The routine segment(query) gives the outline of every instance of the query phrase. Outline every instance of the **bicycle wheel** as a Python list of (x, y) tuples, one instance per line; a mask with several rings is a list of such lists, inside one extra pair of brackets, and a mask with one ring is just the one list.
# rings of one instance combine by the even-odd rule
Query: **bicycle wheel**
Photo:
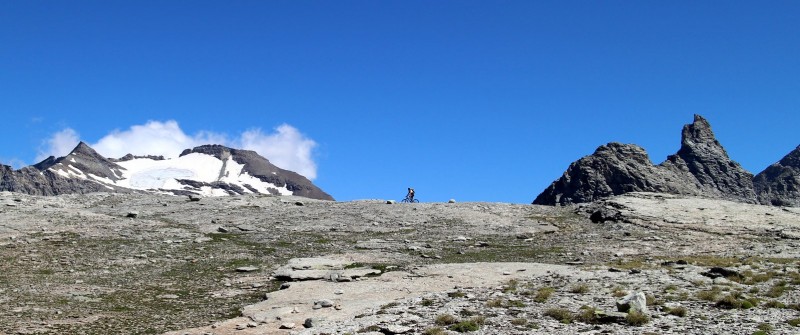
[(413, 199), (413, 201), (411, 202), (415, 203), (419, 203), (419, 200), (417, 199)]

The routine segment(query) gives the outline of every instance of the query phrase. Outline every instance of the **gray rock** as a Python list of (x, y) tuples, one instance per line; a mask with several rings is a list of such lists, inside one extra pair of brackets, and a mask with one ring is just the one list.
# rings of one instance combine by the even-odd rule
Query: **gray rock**
[(280, 329), (294, 329), (296, 326), (296, 324), (291, 322), (286, 322), (288, 323), (282, 323), (279, 328)]
[(611, 143), (601, 146), (592, 154), (572, 163), (562, 177), (555, 181), (536, 198), (532, 203), (543, 205), (563, 205), (588, 202), (616, 195), (632, 192), (654, 192), (704, 196), (751, 203), (756, 201), (751, 174), (743, 169), (740, 165), (729, 158), (726, 151), (716, 139), (708, 122), (699, 115), (695, 115), (694, 122), (683, 127), (681, 148), (677, 153), (668, 157), (666, 161), (657, 166), (653, 165), (644, 149), (632, 144)]
[(332, 301), (328, 299), (322, 299), (314, 302), (315, 305), (319, 305), (324, 308), (333, 307), (334, 305), (333, 301)]
[(316, 320), (312, 318), (308, 318), (304, 320), (303, 326), (306, 328), (311, 328), (315, 326)]
[(456, 200), (454, 199), (449, 199), (448, 203), (452, 203), (450, 204), (455, 203), (456, 203)]
[(139, 212), (137, 211), (129, 211), (126, 216), (126, 217), (133, 218), (137, 218), (139, 216)]
[(632, 292), (626, 296), (616, 302), (617, 310), (620, 312), (629, 312), (632, 310), (638, 311), (647, 314), (648, 312), (646, 302), (646, 295), (642, 292)]
[(412, 331), (412, 328), (410, 327), (399, 325), (390, 325), (388, 326), (380, 327), (382, 333), (387, 334), (403, 334), (408, 333)]
[(254, 272), (259, 270), (259, 268), (254, 266), (246, 266), (244, 267), (239, 267), (235, 269), (237, 273), (238, 272)]
[(800, 207), (800, 145), (778, 162), (768, 167), (763, 171), (754, 177), (753, 182), (758, 199), (761, 204), (779, 206), (787, 206)]

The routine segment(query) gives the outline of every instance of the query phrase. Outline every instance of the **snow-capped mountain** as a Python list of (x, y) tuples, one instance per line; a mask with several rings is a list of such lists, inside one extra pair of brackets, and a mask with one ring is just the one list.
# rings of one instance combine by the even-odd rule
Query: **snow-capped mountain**
[(5, 190), (32, 194), (51, 195), (68, 193), (109, 192), (149, 192), (185, 195), (220, 196), (242, 194), (292, 195), (325, 200), (334, 200), (331, 196), (321, 190), (306, 178), (294, 172), (279, 168), (253, 151), (233, 149), (218, 145), (205, 145), (185, 150), (178, 158), (168, 159), (158, 156), (134, 156), (129, 154), (119, 159), (108, 159), (99, 154), (82, 141), (75, 149), (66, 156), (58, 158), (50, 157), (35, 165), (14, 171), (9, 166), (0, 166), (0, 190)]

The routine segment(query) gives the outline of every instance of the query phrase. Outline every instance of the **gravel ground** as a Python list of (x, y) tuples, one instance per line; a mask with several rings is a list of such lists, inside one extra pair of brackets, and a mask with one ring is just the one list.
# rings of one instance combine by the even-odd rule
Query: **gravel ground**
[[(264, 334), (369, 332), (392, 326), (408, 327), (408, 333), (447, 333), (454, 326), (437, 318), (448, 313), (459, 322), (477, 321), (477, 334), (668, 333), (753, 333), (760, 327), (778, 335), (795, 332), (788, 321), (798, 318), (797, 276), (800, 217), (798, 209), (747, 205), (722, 201), (647, 194), (633, 194), (579, 207), (552, 207), (494, 203), (453, 203), (388, 204), (382, 200), (331, 202), (292, 197), (250, 196), (211, 198), (193, 201), (183, 197), (130, 194), (102, 194), (39, 197), (0, 192), (0, 304), (0, 334), (186, 334)], [(306, 330), (299, 321), (292, 330), (276, 329), (281, 320), (255, 321), (241, 313), (255, 308), (308, 307), (324, 295), (319, 291), (301, 291), (304, 286), (334, 289), (346, 284), (395, 285), (404, 278), (425, 278), (436, 282), (436, 266), (451, 266), (451, 273), (476, 273), (482, 276), (452, 275), (458, 285), (408, 288), (404, 294), (370, 300), (357, 308), (342, 298), (342, 309), (324, 308), (316, 311), (331, 315)], [(353, 267), (381, 269), (380, 276), (358, 278), (349, 283), (321, 280), (293, 283), (288, 290), (277, 290), (281, 283), (272, 274), (295, 257), (340, 257)], [(641, 291), (651, 296), (648, 323), (636, 327), (620, 319), (599, 321), (574, 316), (590, 308), (613, 314), (618, 295)], [(735, 271), (736, 276), (714, 280), (701, 274), (716, 266)], [(518, 262), (531, 270), (489, 273), (497, 263)], [(601, 207), (618, 214), (613, 220), (595, 224), (588, 218)], [(546, 315), (563, 308), (574, 320), (567, 324)], [(300, 300), (293, 302), (264, 298), (292, 292)], [(541, 302), (535, 300), (539, 288), (552, 288), (551, 296)], [(541, 273), (533, 269), (564, 266), (566, 272)], [(669, 309), (686, 308), (686, 316), (671, 315)], [(736, 308), (718, 302), (729, 295)], [(744, 309), (740, 304), (746, 300), (755, 307)], [(296, 319), (313, 318), (314, 310)], [(583, 283), (588, 291), (574, 289)]]

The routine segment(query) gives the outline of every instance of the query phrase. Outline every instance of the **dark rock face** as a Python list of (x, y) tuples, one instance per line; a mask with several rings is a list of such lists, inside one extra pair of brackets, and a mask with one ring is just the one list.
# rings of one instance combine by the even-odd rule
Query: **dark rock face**
[(180, 157), (192, 153), (201, 153), (213, 156), (223, 160), (229, 157), (238, 163), (244, 165), (243, 171), (265, 182), (272, 183), (279, 187), (284, 186), (289, 190), (293, 192), (293, 195), (324, 200), (334, 200), (331, 196), (320, 189), (309, 180), (303, 176), (294, 172), (282, 169), (272, 164), (265, 158), (261, 156), (254, 151), (233, 149), (220, 145), (204, 145), (191, 149), (187, 149), (182, 152)]
[(599, 147), (593, 154), (582, 158), (572, 163), (562, 177), (556, 181), (536, 198), (533, 203), (549, 205), (590, 202), (598, 199), (629, 192), (644, 191), (674, 193), (692, 194), (693, 189), (686, 187), (677, 182), (678, 178), (671, 170), (663, 169), (653, 165), (644, 149), (636, 145), (615, 143), (613, 142)]
[(93, 174), (100, 177), (117, 180), (120, 167), (101, 156), (82, 141), (71, 153), (66, 156), (57, 159), (51, 156), (39, 163), (16, 171), (7, 166), (0, 167), (0, 191), (9, 191), (37, 195), (51, 195), (108, 191), (126, 192), (126, 190), (101, 184), (94, 181), (77, 178), (68, 178), (60, 175), (59, 171), (65, 173), (71, 169)]
[(763, 171), (754, 177), (753, 183), (760, 203), (778, 206), (791, 206), (800, 207), (800, 146), (799, 146), (778, 162), (769, 166)]
[(707, 120), (696, 114), (693, 123), (683, 127), (681, 149), (674, 155), (669, 156), (660, 166), (673, 171), (684, 180), (698, 190), (700, 194), (707, 196), (751, 203), (755, 203), (756, 199), (752, 180), (754, 176), (742, 168), (740, 164), (730, 159), (726, 151), (716, 139)]
[(699, 115), (695, 115), (693, 123), (683, 127), (682, 144), (680, 150), (658, 166), (652, 164), (644, 149), (635, 145), (612, 143), (599, 147), (593, 154), (582, 158), (571, 164), (563, 176), (554, 182), (534, 200), (533, 204), (551, 205), (589, 202), (610, 196), (639, 191), (708, 196), (718, 198), (755, 203), (756, 199), (751, 174), (729, 158), (725, 150), (716, 139), (708, 122)]
[(80, 142), (76, 148), (66, 156), (56, 159), (54, 163), (48, 167), (49, 170), (60, 171), (67, 173), (71, 170), (81, 171), (85, 174), (91, 174), (98, 177), (105, 178), (115, 181), (121, 179), (123, 168), (115, 163), (104, 157), (98, 153), (93, 149), (83, 142)]
[(10, 166), (0, 165), (0, 191), (7, 191), (23, 193), (35, 195), (51, 195), (79, 193), (79, 194), (104, 191), (111, 191), (106, 187), (97, 183), (80, 179), (66, 178), (58, 175), (50, 170), (41, 171), (34, 167), (30, 166), (15, 171)]

